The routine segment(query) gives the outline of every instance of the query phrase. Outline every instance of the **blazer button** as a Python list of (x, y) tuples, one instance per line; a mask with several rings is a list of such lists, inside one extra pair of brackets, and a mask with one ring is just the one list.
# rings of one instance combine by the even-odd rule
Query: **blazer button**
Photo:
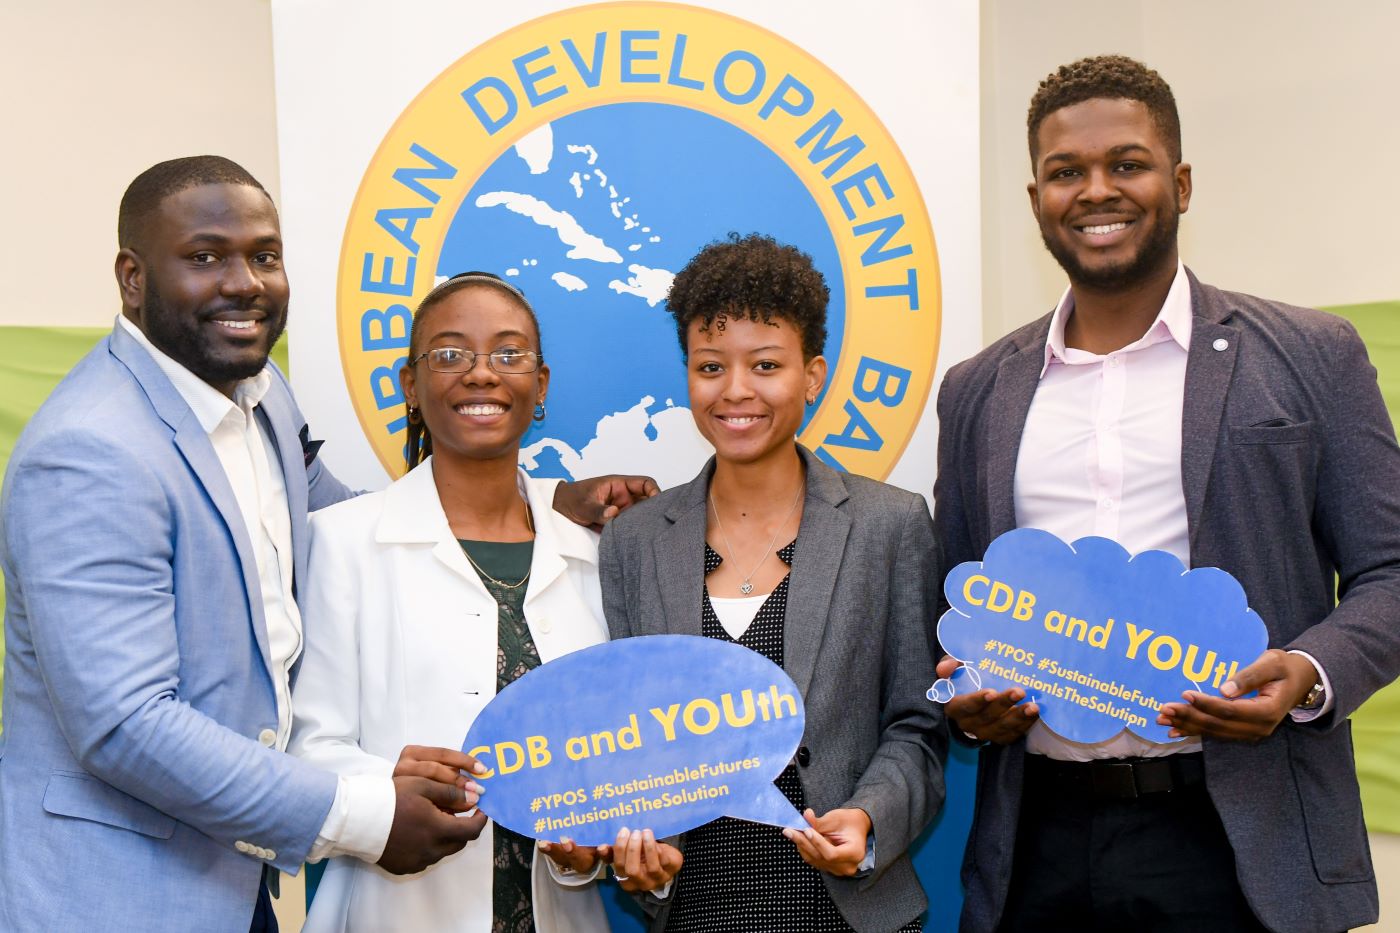
[(809, 749), (805, 746), (800, 746), (796, 753), (796, 760), (799, 766), (806, 767), (810, 764), (811, 756)]
[(546, 617), (539, 620), (537, 624), (539, 631), (543, 634), (549, 634), (552, 630), (552, 622)]
[(265, 747), (272, 748), (276, 743), (277, 736), (274, 730), (268, 728), (261, 731), (258, 736), (259, 743)]
[(249, 843), (240, 840), (235, 842), (234, 846), (237, 851), (241, 853), (247, 854), (251, 852), (253, 847)]

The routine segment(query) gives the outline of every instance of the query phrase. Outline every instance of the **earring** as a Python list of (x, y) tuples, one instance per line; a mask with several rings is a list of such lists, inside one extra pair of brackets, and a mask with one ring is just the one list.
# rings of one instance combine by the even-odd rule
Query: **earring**
[(418, 425), (422, 423), (422, 418), (419, 408), (415, 406), (409, 406), (407, 412), (407, 419), (410, 424)]
[(809, 407), (815, 404), (816, 400), (816, 397), (807, 397), (805, 400), (806, 405)]
[(547, 416), (547, 411), (544, 403), (544, 399), (542, 398), (535, 408), (533, 416), (533, 421), (537, 423), (544, 421)]

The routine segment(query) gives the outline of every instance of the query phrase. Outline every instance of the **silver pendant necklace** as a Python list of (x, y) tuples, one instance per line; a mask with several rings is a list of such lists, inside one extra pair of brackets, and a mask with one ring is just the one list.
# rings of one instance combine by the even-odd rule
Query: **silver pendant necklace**
[[(775, 544), (778, 537), (794, 512), (805, 491), (805, 483), (800, 486), (787, 512), (777, 527), (769, 543), (764, 549), (758, 562), (743, 579), (739, 587), (740, 593), (746, 596), (752, 593), (754, 587), (751, 581), (752, 576), (760, 568)], [(728, 552), (731, 560), (737, 560), (736, 552), (725, 531), (715, 495), (711, 489), (710, 500), (716, 520), (717, 528)]]
[[(530, 579), (531, 571), (527, 570), (523, 578), (513, 584), (500, 580), (489, 574), (474, 560), (465, 545), (461, 545), (463, 552), (470, 564), (484, 580), (494, 584), (506, 590), (514, 590), (524, 585)], [(524, 502), (526, 523), (533, 541), (535, 533), (531, 512), (528, 502)]]

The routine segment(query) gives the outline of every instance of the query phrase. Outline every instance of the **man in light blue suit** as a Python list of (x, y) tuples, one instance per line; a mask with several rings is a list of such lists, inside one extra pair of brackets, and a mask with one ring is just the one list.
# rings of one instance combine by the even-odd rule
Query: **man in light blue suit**
[(395, 872), (418, 871), (477, 836), (485, 818), (454, 816), (474, 804), (473, 785), (383, 774), (338, 778), (282, 753), (289, 725), (289, 691), (302, 637), (294, 583), (305, 575), (307, 512), (351, 495), (322, 465), (283, 375), (266, 359), (286, 320), (288, 292), (276, 209), (258, 182), (227, 159), (200, 157), (163, 163), (138, 176), (122, 201), (116, 271), (124, 308), (112, 333), (69, 374), (28, 425), (15, 449), (4, 484), (1, 560), (6, 581), (4, 731), (0, 746), (0, 930), (275, 930), (263, 879), (269, 867), (295, 872), (306, 858), (351, 853)]

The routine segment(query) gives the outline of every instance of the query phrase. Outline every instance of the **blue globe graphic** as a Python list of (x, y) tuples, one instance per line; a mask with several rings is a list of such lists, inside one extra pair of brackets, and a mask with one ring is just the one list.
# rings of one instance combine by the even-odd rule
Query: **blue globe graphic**
[(666, 487), (692, 478), (709, 453), (687, 409), (685, 368), (665, 297), (671, 279), (702, 246), (731, 232), (763, 232), (810, 254), (831, 290), (825, 355), (833, 369), (840, 350), (845, 318), (844, 287), (838, 252), (821, 211), (800, 179), (782, 159), (750, 134), (713, 115), (669, 104), (625, 102), (578, 111), (537, 129), (503, 152), (473, 185), (453, 218), (436, 272), (440, 278), (473, 268), (500, 274), (526, 294), (540, 318), (544, 353), (551, 370), (547, 420), (533, 427), (522, 443), (521, 463), (533, 476), (574, 478), (608, 472), (651, 472)]

